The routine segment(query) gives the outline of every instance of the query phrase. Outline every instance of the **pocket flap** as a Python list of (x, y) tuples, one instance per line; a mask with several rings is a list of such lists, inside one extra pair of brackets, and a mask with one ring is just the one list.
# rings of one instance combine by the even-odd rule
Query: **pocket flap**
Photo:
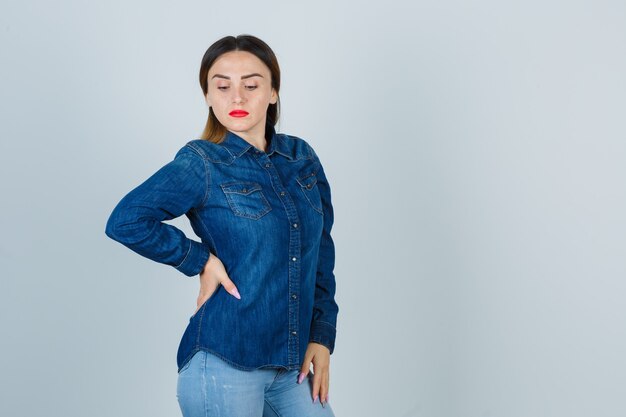
[(239, 182), (235, 183), (221, 184), (222, 189), (226, 193), (233, 193), (247, 195), (255, 191), (261, 190), (262, 188), (260, 184), (252, 182)]
[(315, 173), (311, 173), (303, 177), (300, 177), (296, 179), (300, 186), (307, 189), (310, 189), (316, 184), (317, 180)]

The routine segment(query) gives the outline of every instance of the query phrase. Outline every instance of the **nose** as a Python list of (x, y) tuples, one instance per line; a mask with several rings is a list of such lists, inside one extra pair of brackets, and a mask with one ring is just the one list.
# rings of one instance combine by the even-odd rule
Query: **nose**
[(236, 104), (240, 104), (245, 102), (246, 100), (245, 91), (243, 86), (235, 88), (232, 89), (233, 93), (233, 102)]

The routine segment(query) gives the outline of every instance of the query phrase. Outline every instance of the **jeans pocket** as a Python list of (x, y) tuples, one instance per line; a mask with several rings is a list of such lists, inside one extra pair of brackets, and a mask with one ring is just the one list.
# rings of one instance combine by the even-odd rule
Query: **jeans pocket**
[(188, 360), (186, 364), (183, 365), (183, 366), (178, 373), (180, 375), (186, 371), (192, 364), (195, 361), (193, 360), (197, 360), (199, 355), (203, 354), (205, 353), (201, 350), (199, 350)]
[(271, 207), (263, 192), (261, 185), (254, 182), (231, 182), (220, 185), (226, 197), (228, 204), (235, 215), (256, 220), (270, 211)]

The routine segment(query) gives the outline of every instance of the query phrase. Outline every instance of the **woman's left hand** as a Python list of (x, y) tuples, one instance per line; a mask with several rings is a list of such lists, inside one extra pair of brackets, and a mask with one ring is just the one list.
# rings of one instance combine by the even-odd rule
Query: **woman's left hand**
[(319, 398), (322, 405), (328, 401), (329, 383), (329, 372), (330, 352), (328, 348), (320, 343), (310, 342), (308, 345), (305, 356), (298, 379), (298, 383), (302, 382), (308, 373), (310, 368), (310, 364), (313, 363), (313, 389), (312, 396), (314, 403)]

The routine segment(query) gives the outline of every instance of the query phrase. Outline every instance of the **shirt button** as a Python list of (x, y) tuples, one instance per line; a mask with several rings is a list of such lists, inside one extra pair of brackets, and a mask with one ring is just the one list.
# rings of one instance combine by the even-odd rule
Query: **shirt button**
[(291, 334), (295, 336), (297, 335), (297, 332), (296, 331), (292, 331)]
[(270, 163), (266, 163), (265, 166), (265, 167), (269, 167), (272, 165)]
[(296, 257), (292, 257), (292, 261), (296, 262), (294, 261), (296, 261)]
[(294, 228), (297, 228), (298, 226), (297, 222), (296, 224), (295, 222), (293, 225)]
[(284, 196), (285, 194), (284, 190), (283, 192), (282, 190), (280, 193), (281, 196)]
[(297, 295), (296, 294), (292, 294), (292, 298), (295, 299), (297, 299)]

